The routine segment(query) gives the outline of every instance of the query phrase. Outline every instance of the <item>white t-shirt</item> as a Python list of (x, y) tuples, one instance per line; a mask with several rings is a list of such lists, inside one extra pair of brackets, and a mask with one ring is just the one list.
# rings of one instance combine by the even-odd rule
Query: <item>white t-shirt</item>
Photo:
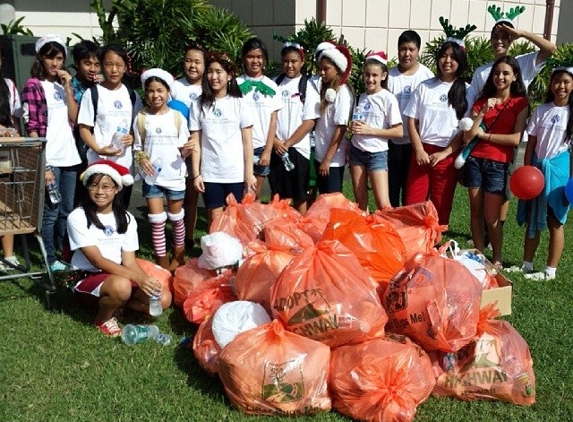
[(189, 131), (187, 127), (187, 123), (184, 118), (180, 118), (180, 128), (175, 127), (175, 111), (170, 109), (166, 114), (145, 114), (145, 134), (146, 138), (143, 143), (139, 131), (137, 117), (133, 125), (134, 136), (135, 138), (133, 146), (134, 151), (143, 150), (147, 153), (152, 163), (160, 157), (162, 158), (163, 166), (156, 180), (155, 184), (164, 188), (179, 191), (185, 190), (185, 179), (186, 167), (179, 149), (186, 143), (189, 136)]
[[(128, 129), (132, 127), (134, 117), (143, 106), (139, 96), (136, 92), (136, 103), (132, 105), (127, 87), (123, 84), (118, 90), (110, 90), (105, 88), (98, 84), (96, 88), (98, 92), (97, 115), (94, 120), (94, 111), (90, 89), (86, 90), (82, 98), (78, 118), (78, 124), (83, 124), (94, 128), (93, 134), (97, 144), (101, 147), (109, 145), (113, 135), (119, 126), (126, 122)], [(90, 148), (87, 153), (88, 164), (101, 159), (106, 159), (115, 161), (129, 169), (132, 168), (133, 160), (132, 147), (126, 147), (122, 155), (116, 157), (108, 156), (101, 156), (97, 154)]]
[[(293, 79), (285, 77), (278, 88), (279, 94), (284, 106), (278, 111), (277, 124), (277, 138), (281, 140), (287, 140), (303, 122), (305, 114), (305, 107), (309, 115), (308, 109), (311, 109), (310, 115), (314, 115), (312, 100), (303, 104), (300, 98), (298, 86), (301, 76), (297, 78)], [(310, 136), (308, 133), (301, 141), (294, 145), (295, 149), (306, 158), (309, 159), (310, 155)], [(308, 81), (307, 82), (306, 93), (313, 90)]]
[[(515, 57), (519, 64), (526, 90), (535, 77), (544, 67), (544, 62), (537, 66), (536, 62), (539, 51), (533, 52)], [(490, 62), (478, 68), (474, 73), (471, 84), (477, 97), (480, 96), (491, 71), (494, 62)]]
[(19, 118), (23, 116), (23, 111), (19, 94), (14, 83), (11, 79), (5, 78), (3, 79), (7, 85), (9, 91), (10, 113), (14, 118)]
[(531, 116), (527, 131), (529, 135), (537, 137), (535, 153), (539, 160), (547, 158), (550, 159), (568, 149), (568, 144), (565, 143), (566, 129), (569, 117), (569, 106), (557, 106), (553, 103), (544, 103), (536, 108)]
[(48, 111), (46, 138), (46, 164), (58, 167), (67, 167), (76, 165), (80, 163), (81, 159), (77, 150), (69, 119), (66, 94), (63, 86), (58, 83), (50, 82), (44, 79), (41, 83), (44, 90)]
[(268, 136), (271, 116), (272, 113), (281, 109), (283, 105), (276, 83), (269, 78), (265, 76), (258, 78), (253, 78), (243, 75), (237, 78), (237, 82), (240, 86), (246, 80), (262, 82), (276, 92), (276, 95), (263, 95), (254, 88), (249, 93), (242, 95), (245, 100), (253, 110), (253, 148), (265, 147)]
[(217, 183), (239, 183), (244, 182), (244, 153), (242, 133), (242, 129), (253, 126), (253, 118), (254, 114), (244, 98), (238, 98), (227, 96), (225, 98), (217, 99), (211, 107), (200, 109), (200, 101), (192, 102), (189, 124), (190, 131), (196, 131), (201, 130), (201, 162), (200, 171), (204, 182)]
[(137, 223), (134, 217), (131, 213), (127, 212), (128, 218), (128, 227), (126, 233), (122, 234), (117, 233), (117, 227), (115, 217), (113, 213), (103, 214), (98, 213), (97, 215), (100, 221), (104, 226), (105, 230), (98, 229), (93, 223), (88, 229), (84, 208), (78, 207), (69, 214), (67, 224), (71, 250), (74, 251), (71, 263), (71, 268), (76, 269), (96, 272), (101, 270), (92, 265), (90, 261), (84, 255), (80, 248), (90, 246), (97, 246), (102, 256), (118, 264), (122, 264), (122, 251), (135, 251), (139, 249), (139, 243), (137, 231)]
[[(440, 147), (446, 147), (450, 142), (453, 137), (458, 131), (458, 121), (456, 113), (454, 109), (448, 102), (448, 93), (453, 83), (442, 81), (437, 77), (421, 83), (411, 97), (404, 114), (419, 121), (419, 134), (422, 142)], [(466, 83), (466, 97), (468, 104), (468, 108), (465, 115), (470, 116), (472, 106), (475, 100), (475, 96), (473, 90), (470, 85)]]
[(171, 93), (172, 98), (181, 101), (188, 107), (190, 107), (192, 102), (199, 98), (202, 93), (202, 89), (201, 85), (191, 85), (185, 77), (183, 77), (174, 81), (173, 90)]
[[(321, 103), (316, 103), (315, 110), (318, 118), (315, 128), (315, 158), (318, 162), (322, 162), (332, 141), (336, 126), (347, 126), (351, 111), (354, 106), (354, 98), (352, 93), (346, 84), (339, 87), (335, 101), (327, 106), (326, 110), (321, 115), (319, 109)], [(341, 167), (346, 165), (346, 155), (348, 144), (348, 139), (344, 136), (330, 164), (331, 167)]]
[(410, 143), (408, 131), (408, 117), (403, 114), (412, 94), (421, 82), (433, 78), (434, 76), (433, 72), (423, 64), (419, 63), (419, 67), (415, 73), (411, 75), (406, 75), (400, 72), (398, 66), (389, 69), (388, 78), (388, 90), (396, 96), (402, 116), (403, 122), (403, 137), (391, 140), (396, 144), (406, 144)]
[[(379, 129), (387, 129), (395, 125), (402, 123), (402, 118), (396, 97), (386, 89), (383, 89), (377, 93), (369, 95), (362, 93), (359, 98), (358, 105), (354, 108), (360, 111), (366, 125)], [(372, 152), (380, 152), (388, 150), (388, 139), (369, 135), (359, 135), (357, 134), (352, 136), (351, 141), (353, 146), (363, 151)]]

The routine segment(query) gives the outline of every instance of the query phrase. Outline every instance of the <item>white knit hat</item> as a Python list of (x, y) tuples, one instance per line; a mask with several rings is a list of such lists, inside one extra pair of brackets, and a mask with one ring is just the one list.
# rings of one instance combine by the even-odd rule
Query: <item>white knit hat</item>
[(89, 165), (80, 177), (85, 187), (90, 177), (95, 174), (103, 174), (108, 176), (114, 180), (118, 186), (120, 191), (125, 186), (129, 186), (134, 183), (134, 179), (127, 168), (113, 161), (104, 159), (96, 161)]
[(151, 77), (156, 77), (166, 82), (171, 92), (173, 91), (174, 81), (174, 77), (168, 72), (162, 69), (158, 68), (154, 68), (144, 71), (141, 76), (141, 82), (144, 87), (147, 79)]
[(35, 49), (36, 53), (40, 53), (39, 52), (44, 45), (49, 42), (55, 42), (61, 45), (64, 49), (66, 56), (67, 54), (67, 49), (65, 44), (63, 40), (60, 35), (56, 34), (48, 34), (38, 39), (35, 44)]

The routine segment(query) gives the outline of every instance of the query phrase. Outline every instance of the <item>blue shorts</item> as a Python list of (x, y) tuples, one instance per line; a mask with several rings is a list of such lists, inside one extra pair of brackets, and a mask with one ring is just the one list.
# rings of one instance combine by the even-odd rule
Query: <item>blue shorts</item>
[(370, 152), (361, 150), (353, 145), (351, 145), (349, 155), (349, 162), (351, 166), (364, 166), (368, 172), (376, 171), (388, 171), (388, 151), (374, 152)]
[[(263, 166), (256, 164), (254, 166), (254, 175), (257, 176), (267, 177), (270, 173), (270, 166)], [(259, 159), (264, 150), (264, 147), (254, 148), (254, 162), (258, 162)]]
[(183, 200), (185, 196), (185, 190), (173, 190), (156, 185), (148, 185), (144, 180), (142, 183), (142, 191), (143, 197), (147, 199), (154, 198), (162, 198), (164, 197), (168, 200), (176, 201)]
[(203, 194), (203, 198), (206, 209), (213, 209), (226, 206), (226, 197), (232, 192), (237, 202), (241, 203), (244, 193), (244, 182), (236, 183), (218, 183), (204, 182), (205, 190)]
[(487, 159), (469, 156), (463, 168), (465, 186), (469, 188), (482, 188), (485, 192), (494, 194), (505, 195), (508, 178), (508, 171), (509, 163), (504, 163)]

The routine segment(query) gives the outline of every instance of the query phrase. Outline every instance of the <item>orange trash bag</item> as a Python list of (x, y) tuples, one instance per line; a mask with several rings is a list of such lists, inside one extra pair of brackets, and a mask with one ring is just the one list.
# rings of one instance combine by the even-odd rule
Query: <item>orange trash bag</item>
[(400, 207), (377, 210), (374, 214), (391, 223), (401, 237), (406, 250), (406, 258), (408, 259), (421, 252), (429, 252), (442, 240), (442, 232), (447, 231), (447, 226), (443, 225), (439, 225), (439, 220), (436, 208), (431, 201), (427, 201), (419, 203)]
[(279, 218), (283, 218), (295, 223), (301, 219), (302, 215), (295, 208), (291, 206), (291, 199), (280, 199), (279, 195), (275, 194), (272, 199), (268, 206), (272, 208), (277, 211)]
[(462, 400), (497, 400), (514, 404), (529, 406), (535, 404), (535, 377), (533, 369), (533, 362), (527, 342), (523, 338), (507, 321), (492, 319), (497, 313), (494, 304), (490, 304), (481, 312), (477, 338), (465, 347), (454, 353), (434, 352), (430, 353), (437, 381), (433, 394), (437, 396), (446, 396), (455, 397)]
[(199, 364), (209, 375), (213, 376), (217, 375), (218, 369), (218, 359), (221, 352), (221, 348), (215, 340), (212, 329), (212, 317), (207, 316), (200, 325), (194, 337), (192, 345), (193, 353)]
[(385, 330), (408, 336), (427, 351), (438, 350), (449, 352), (458, 350), (469, 343), (476, 333), (480, 307), (482, 288), (478, 280), (460, 262), (440, 256), (436, 251), (426, 254), (420, 254), (409, 260), (404, 268), (390, 283), (385, 293), (383, 301), (389, 320)]
[(179, 267), (174, 271), (173, 282), (173, 302), (175, 306), (182, 307), (185, 300), (191, 291), (192, 291), (202, 284), (206, 280), (216, 276), (216, 271), (204, 269), (198, 266), (198, 258), (190, 258), (185, 265)]
[(208, 316), (212, 316), (217, 309), (223, 304), (237, 299), (231, 284), (235, 275), (233, 270), (229, 269), (219, 275), (204, 281), (188, 295), (183, 304), (183, 311), (186, 318), (192, 323), (199, 324)]
[(303, 249), (307, 247), (314, 246), (315, 242), (313, 240), (305, 231), (300, 228), (293, 222), (284, 218), (277, 218), (265, 224), (263, 231), (263, 238), (265, 243), (271, 245), (278, 245), (293, 249)]
[(359, 215), (363, 214), (356, 203), (351, 202), (341, 193), (330, 193), (319, 195), (314, 202), (304, 215), (297, 223), (298, 227), (304, 231), (312, 238), (314, 242), (318, 242), (322, 237), (324, 231), (330, 219), (330, 213), (333, 208), (340, 208), (353, 211)]
[(305, 249), (300, 255), (294, 257), (291, 262), (280, 275), (271, 290), (271, 301), (273, 308), (273, 315), (285, 323), (288, 330), (324, 343), (332, 347), (346, 344), (357, 343), (372, 337), (383, 335), (387, 317), (381, 304), (377, 290), (377, 285), (362, 267), (353, 253), (338, 241), (321, 241), (314, 247)]
[(171, 292), (173, 292), (173, 278), (170, 271), (161, 267), (150, 261), (136, 257), (136, 261), (145, 273), (154, 277), (163, 284), (164, 288), (165, 288)]
[(325, 230), (322, 240), (337, 240), (346, 246), (355, 254), (363, 268), (379, 283), (385, 288), (389, 282), (403, 267), (406, 261), (406, 250), (401, 238), (397, 233), (392, 224), (378, 217), (371, 215), (364, 217), (359, 215), (352, 211), (341, 209), (332, 209), (330, 216), (330, 221)]
[(224, 348), (219, 357), (219, 374), (228, 397), (235, 407), (245, 413), (253, 415), (283, 415), (287, 416), (310, 415), (330, 411), (331, 403), (328, 393), (327, 383), (329, 371), (330, 349), (325, 345), (285, 330), (279, 321), (275, 320), (270, 323), (263, 325), (240, 334)]
[(288, 248), (275, 245), (268, 245), (261, 242), (254, 241), (249, 243), (248, 248), (253, 254), (248, 257), (238, 269), (235, 279), (235, 287), (238, 299), (241, 300), (256, 302), (263, 306), (268, 313), (272, 314), (270, 294), (270, 289), (282, 271), (290, 262), (297, 253)]
[(388, 336), (368, 340), (360, 344), (342, 346), (331, 350), (331, 366), (329, 386), (333, 408), (342, 414), (356, 420), (376, 422), (409, 422), (414, 420), (418, 405), (428, 398), (435, 384), (435, 379), (430, 360), (424, 351), (404, 336)]

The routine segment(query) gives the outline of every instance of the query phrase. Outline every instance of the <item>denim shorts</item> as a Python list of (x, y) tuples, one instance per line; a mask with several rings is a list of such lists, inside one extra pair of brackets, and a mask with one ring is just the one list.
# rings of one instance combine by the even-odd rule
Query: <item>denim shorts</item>
[(353, 145), (351, 145), (350, 150), (349, 157), (349, 161), (350, 165), (360, 166), (364, 166), (367, 171), (388, 171), (388, 151), (374, 152), (370, 152), (361, 150)]
[(481, 188), (486, 192), (496, 194), (505, 195), (506, 187), (508, 179), (508, 171), (509, 163), (504, 163), (483, 158), (469, 156), (463, 168), (465, 186), (469, 188)]
[(173, 190), (156, 185), (149, 185), (144, 181), (142, 181), (142, 193), (144, 198), (161, 198), (165, 196), (167, 200), (178, 201), (184, 199), (185, 195), (185, 190)]
[[(263, 166), (256, 164), (254, 166), (254, 175), (257, 176), (267, 177), (270, 173), (270, 166)], [(259, 159), (264, 150), (264, 147), (254, 148), (254, 162), (258, 162)]]

